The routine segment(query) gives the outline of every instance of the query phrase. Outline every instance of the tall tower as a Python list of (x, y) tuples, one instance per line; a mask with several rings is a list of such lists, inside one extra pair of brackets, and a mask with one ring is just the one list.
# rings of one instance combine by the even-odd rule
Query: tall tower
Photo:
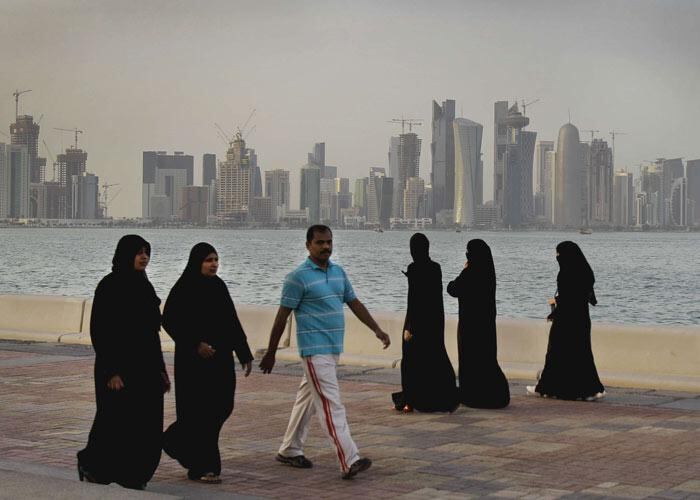
[(220, 220), (242, 221), (246, 219), (249, 212), (251, 188), (251, 175), (249, 151), (246, 147), (245, 142), (239, 132), (231, 143), (226, 155), (226, 160), (219, 163), (219, 167), (217, 187), (217, 215)]
[(265, 171), (265, 196), (271, 198), (273, 211), (275, 211), (277, 207), (283, 207), (288, 211), (290, 207), (289, 199), (290, 191), (289, 171), (280, 169), (271, 170)]
[(593, 139), (586, 155), (587, 165), (588, 197), (587, 208), (588, 220), (593, 224), (608, 224), (612, 222), (613, 184), (614, 175), (612, 149), (608, 145), (606, 141), (599, 139)]
[(617, 172), (614, 177), (613, 182), (613, 194), (612, 221), (615, 226), (628, 227), (632, 225), (634, 213), (634, 194), (633, 177), (632, 173), (622, 172)]
[(504, 185), (506, 150), (508, 141), (507, 128), (503, 121), (507, 117), (508, 111), (508, 101), (497, 101), (494, 105), (494, 154), (493, 159), (494, 163), (493, 200), (497, 221), (502, 219), (504, 199)]
[(421, 141), (415, 133), (410, 132), (398, 135), (398, 169), (397, 176), (393, 181), (394, 192), (393, 195), (393, 206), (392, 215), (395, 217), (403, 217), (403, 204), (404, 192), (406, 188), (406, 183), (409, 178), (415, 177), (419, 177), (419, 165), (421, 146)]
[(0, 218), (30, 218), (30, 181), (29, 156), (26, 145), (7, 145), (0, 142)]
[(315, 224), (320, 221), (320, 200), (321, 194), (320, 190), (321, 170), (319, 166), (313, 164), (309, 164), (301, 168), (300, 185), (300, 209), (309, 208), (309, 218), (308, 223)]
[(477, 192), (480, 188), (479, 181), (479, 173), (481, 161), (481, 145), (483, 133), (483, 125), (464, 118), (458, 118), (453, 121), (455, 147), (454, 192), (454, 220), (456, 225), (474, 227), (476, 208), (479, 202)]
[(448, 99), (440, 105), (433, 100), (432, 130), (431, 153), (432, 157), (431, 172), (431, 179), (434, 213), (445, 209), (451, 211), (454, 207), (455, 179), (455, 141), (453, 123), (455, 116), (455, 101)]
[(40, 127), (38, 123), (35, 123), (31, 115), (18, 115), (14, 124), (10, 124), (11, 140), (11, 144), (16, 145), (26, 145), (28, 153), (30, 176), (30, 183), (36, 183), (43, 182), (45, 177), (45, 171), (46, 159), (38, 156), (38, 143)]
[(578, 130), (572, 123), (567, 123), (560, 128), (558, 138), (554, 176), (553, 209), (553, 224), (560, 227), (580, 227), (585, 219), (585, 207), (584, 203), (585, 189), (584, 185), (585, 175)]
[(686, 175), (688, 183), (687, 189), (688, 193), (688, 198), (691, 202), (692, 214), (689, 214), (689, 220), (691, 224), (696, 225), (700, 224), (700, 159), (686, 161)]
[(521, 130), (529, 124), (529, 119), (520, 112), (516, 101), (508, 111), (506, 116), (499, 121), (498, 127), (505, 127), (506, 134), (504, 147), (506, 152), (501, 156), (502, 167), (501, 182), (502, 191), (501, 220), (504, 225), (511, 226), (519, 226), (526, 222), (534, 215), (532, 191), (532, 168), (536, 137), (536, 133)]

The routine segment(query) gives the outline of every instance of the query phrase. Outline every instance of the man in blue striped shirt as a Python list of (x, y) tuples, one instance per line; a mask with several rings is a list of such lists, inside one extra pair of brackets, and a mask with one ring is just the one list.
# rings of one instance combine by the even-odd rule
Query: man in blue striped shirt
[(273, 325), (268, 349), (260, 364), (263, 373), (270, 373), (274, 367), (276, 351), (290, 313), (294, 310), (297, 327), (297, 340), (304, 370), (304, 375), (298, 391), (286, 433), (276, 459), (282, 463), (301, 468), (311, 468), (313, 463), (304, 456), (303, 447), (313, 413), (317, 412), (324, 428), (337, 454), (343, 479), (349, 479), (370, 467), (372, 462), (369, 458), (361, 458), (349, 430), (344, 406), (341, 402), (336, 370), (339, 357), (343, 350), (344, 326), (344, 304), (348, 304), (353, 313), (372, 330), (386, 349), (390, 344), (390, 338), (379, 326), (356, 296), (343, 268), (329, 260), (332, 250), (332, 232), (328, 226), (315, 225), (308, 228), (306, 246), (310, 256), (299, 267), (287, 275), (283, 288), (280, 306)]

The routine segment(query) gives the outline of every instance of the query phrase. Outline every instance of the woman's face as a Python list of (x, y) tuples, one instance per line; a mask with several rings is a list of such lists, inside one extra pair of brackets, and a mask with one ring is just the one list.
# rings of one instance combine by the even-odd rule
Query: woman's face
[(134, 259), (134, 270), (140, 272), (144, 272), (149, 262), (150, 258), (146, 247), (142, 247), (136, 255)]
[(204, 276), (208, 277), (212, 277), (216, 275), (218, 270), (219, 260), (217, 253), (212, 252), (206, 257), (202, 263), (201, 268), (201, 272)]

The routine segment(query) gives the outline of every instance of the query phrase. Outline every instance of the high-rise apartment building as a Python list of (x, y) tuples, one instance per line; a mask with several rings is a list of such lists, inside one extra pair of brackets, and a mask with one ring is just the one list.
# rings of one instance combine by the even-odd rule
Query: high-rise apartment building
[(38, 156), (38, 144), (40, 128), (39, 124), (35, 123), (31, 115), (20, 115), (16, 117), (16, 121), (10, 125), (10, 130), (11, 144), (16, 145), (25, 145), (27, 149), (30, 173), (30, 183), (39, 183), (44, 181), (45, 173), (46, 159)]
[(308, 222), (311, 224), (317, 224), (320, 220), (321, 176), (321, 167), (311, 163), (301, 168), (300, 179), (300, 210), (308, 209)]
[(279, 169), (271, 170), (265, 171), (265, 196), (270, 198), (273, 213), (277, 215), (277, 207), (284, 207), (287, 212), (290, 208), (290, 179), (289, 181), (290, 171)]
[(660, 224), (664, 226), (675, 225), (671, 218), (671, 202), (673, 187), (675, 180), (684, 177), (684, 167), (681, 158), (669, 159), (665, 159), (661, 158), (656, 160), (657, 170), (661, 171), (661, 176), (659, 216)]
[(95, 219), (99, 217), (99, 204), (98, 200), (99, 194), (99, 179), (96, 175), (89, 173), (83, 172), (80, 174), (71, 176), (70, 190), (71, 194), (69, 198), (71, 203), (71, 209), (69, 214), (67, 214), (67, 218), (78, 219)]
[(419, 176), (419, 164), (421, 148), (421, 141), (415, 133), (410, 132), (398, 135), (398, 146), (397, 150), (398, 162), (398, 168), (397, 177), (393, 178), (393, 190), (394, 188), (392, 207), (394, 217), (403, 217), (403, 197), (406, 186), (407, 179)]
[(494, 105), (494, 149), (493, 160), (494, 164), (493, 169), (494, 174), (493, 187), (493, 198), (496, 220), (501, 220), (504, 202), (504, 184), (506, 152), (508, 141), (508, 132), (507, 127), (503, 122), (506, 118), (508, 114), (508, 101), (497, 101)]
[(689, 225), (689, 203), (687, 186), (688, 188), (687, 179), (684, 177), (679, 177), (674, 180), (671, 189), (671, 194), (669, 206), (669, 225), (679, 227), (684, 227)]
[[(500, 217), (502, 223), (507, 226), (518, 226), (528, 222), (534, 216), (532, 186), (533, 182), (532, 178), (533, 158), (537, 133), (521, 130), (529, 124), (529, 119), (520, 112), (516, 101), (503, 116), (499, 114), (500, 108), (496, 107), (496, 114), (500, 117), (497, 122), (497, 155), (496, 164), (500, 171), (496, 172), (494, 182), (499, 181)], [(500, 132), (504, 130), (506, 135), (502, 138)]]
[(686, 175), (688, 186), (688, 197), (691, 203), (693, 209), (692, 220), (692, 224), (696, 225), (700, 224), (700, 159), (686, 161)]
[(443, 210), (452, 210), (454, 206), (455, 182), (455, 142), (453, 122), (455, 118), (455, 101), (448, 99), (439, 104), (433, 100), (431, 155), (431, 181), (434, 213)]
[(547, 176), (545, 171), (546, 165), (547, 153), (554, 150), (554, 141), (537, 141), (535, 148), (533, 175), (533, 188), (534, 196), (533, 201), (534, 205), (533, 207), (535, 217), (545, 217), (545, 204), (546, 192), (552, 188), (547, 182)]
[(423, 209), (423, 199), (425, 187), (425, 183), (423, 179), (419, 177), (411, 177), (406, 180), (406, 186), (404, 191), (403, 204), (403, 219), (417, 219), (422, 211)]
[(555, 170), (556, 162), (556, 153), (553, 149), (552, 151), (546, 151), (545, 155), (543, 173), (544, 179), (543, 186), (544, 190), (542, 194), (543, 206), (543, 212), (544, 220), (551, 224), (553, 223), (553, 211)]
[(209, 153), (204, 153), (202, 160), (202, 186), (208, 187), (208, 194), (209, 198), (207, 204), (209, 213), (207, 214), (212, 216), (216, 214), (216, 180), (217, 176), (216, 155)]
[(65, 153), (57, 155), (55, 167), (58, 175), (58, 181), (64, 188), (66, 218), (75, 218), (78, 209), (73, 200), (74, 193), (73, 184), (73, 176), (83, 176), (86, 172), (87, 152), (72, 146), (65, 150)]
[(579, 227), (585, 223), (586, 214), (585, 207), (585, 182), (586, 178), (581, 150), (581, 146), (578, 129), (572, 123), (567, 123), (560, 128), (558, 137), (553, 187), (553, 222), (556, 227)]
[(355, 184), (353, 194), (353, 206), (359, 209), (358, 215), (365, 217), (367, 216), (367, 198), (369, 177), (364, 178), (360, 178), (355, 180)]
[(184, 186), (181, 193), (182, 205), (179, 210), (178, 217), (180, 220), (199, 225), (203, 225), (207, 223), (209, 214), (210, 186)]
[(593, 139), (585, 155), (588, 194), (587, 201), (587, 217), (590, 225), (609, 225), (612, 221), (613, 185), (614, 170), (612, 150), (604, 140), (598, 139)]
[(239, 132), (227, 151), (226, 160), (219, 163), (217, 186), (217, 217), (222, 221), (244, 221), (248, 218), (251, 196), (251, 150), (247, 149), (245, 142)]
[(454, 224), (461, 226), (474, 227), (475, 221), (476, 207), (481, 204), (477, 193), (482, 190), (479, 173), (481, 166), (481, 145), (483, 133), (483, 125), (464, 118), (457, 118), (453, 121), (455, 150), (454, 159)]
[(0, 218), (30, 218), (30, 157), (27, 146), (22, 144), (13, 144), (9, 145), (0, 143)]
[(370, 224), (380, 225), (383, 227), (388, 227), (392, 212), (393, 196), (394, 192), (393, 185), (393, 179), (390, 177), (386, 177), (386, 170), (381, 167), (371, 167), (369, 173), (367, 203), (367, 222)]
[(633, 178), (633, 174), (625, 172), (617, 172), (614, 177), (613, 184), (612, 222), (617, 227), (628, 227), (633, 225), (634, 215), (634, 204), (635, 198)]

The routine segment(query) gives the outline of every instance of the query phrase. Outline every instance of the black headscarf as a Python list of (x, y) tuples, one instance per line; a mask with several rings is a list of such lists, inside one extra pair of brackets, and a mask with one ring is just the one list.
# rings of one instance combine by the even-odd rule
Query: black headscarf
[(205, 242), (199, 242), (191, 250), (186, 267), (182, 274), (181, 278), (190, 278), (203, 276), (201, 273), (201, 267), (204, 260), (212, 253), (218, 254), (215, 248), (211, 245)]
[(573, 285), (585, 292), (589, 293), (589, 302), (594, 306), (597, 302), (593, 289), (595, 281), (594, 273), (583, 253), (578, 245), (571, 241), (563, 241), (557, 245), (556, 250), (558, 254), (557, 259), (560, 267), (560, 271), (557, 277), (558, 288), (561, 289), (563, 281), (567, 281), (570, 287)]
[(491, 290), (495, 290), (496, 286), (496, 278), (494, 262), (490, 248), (483, 239), (473, 239), (468, 242), (466, 255), (468, 262), (467, 272), (479, 280), (480, 286), (484, 286)]
[(420, 233), (415, 233), (410, 239), (410, 252), (413, 259), (414, 263), (422, 263), (430, 261), (429, 252), (429, 240), (424, 234)]
[(138, 235), (130, 234), (122, 237), (118, 242), (112, 262), (112, 271), (116, 273), (134, 272), (134, 260), (142, 248), (146, 248), (146, 253), (150, 256), (151, 250), (151, 246), (145, 239)]

